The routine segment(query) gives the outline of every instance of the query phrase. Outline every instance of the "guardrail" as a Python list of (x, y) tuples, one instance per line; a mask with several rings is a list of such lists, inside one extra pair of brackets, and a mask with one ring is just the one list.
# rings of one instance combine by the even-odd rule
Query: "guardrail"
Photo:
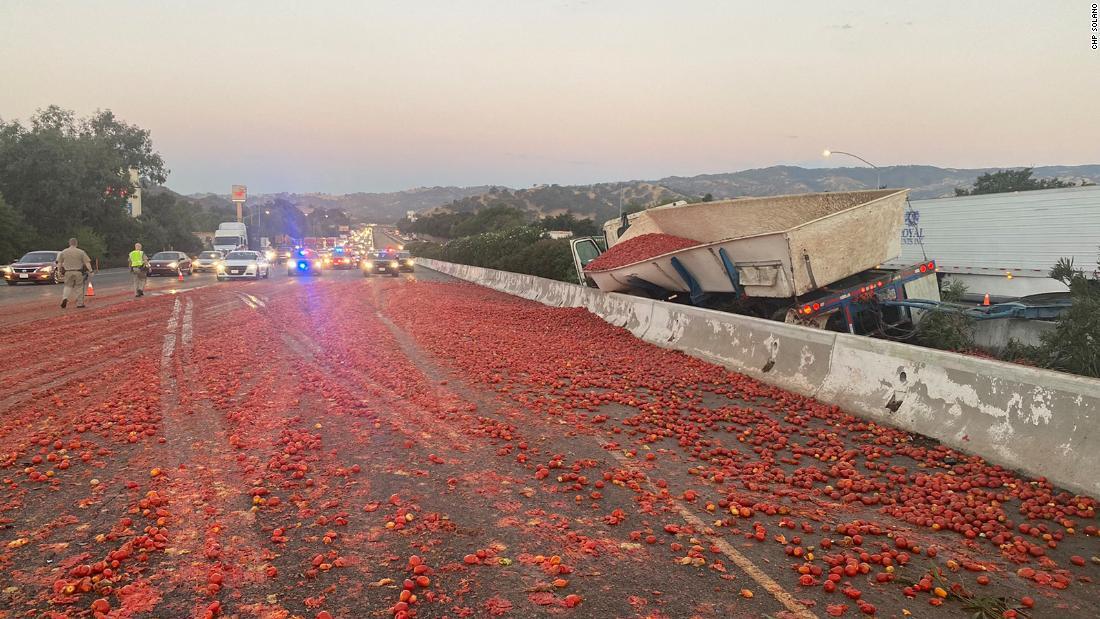
[(1063, 487), (1100, 497), (1100, 380), (859, 336), (838, 333), (614, 293), (537, 277), (419, 258), (418, 264), (474, 283), (551, 306), (584, 307), (610, 323), (628, 329), (639, 338), (659, 346), (676, 349), (768, 383), (831, 404), (868, 419), (934, 438), (956, 449), (981, 456), (991, 462), (1047, 478)]

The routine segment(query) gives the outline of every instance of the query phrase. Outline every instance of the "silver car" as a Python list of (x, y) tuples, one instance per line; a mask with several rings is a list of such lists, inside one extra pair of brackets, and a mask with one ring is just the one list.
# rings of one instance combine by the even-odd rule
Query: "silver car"
[(213, 272), (217, 272), (217, 267), (224, 259), (224, 254), (220, 251), (203, 251), (193, 260), (192, 267), (194, 272), (201, 272), (206, 271)]

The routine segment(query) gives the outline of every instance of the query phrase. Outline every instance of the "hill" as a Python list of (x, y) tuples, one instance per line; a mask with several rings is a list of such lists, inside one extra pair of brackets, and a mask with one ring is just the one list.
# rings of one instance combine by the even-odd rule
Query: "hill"
[[(502, 188), (442, 205), (442, 209), (457, 212), (473, 211), (485, 206), (505, 204), (542, 215), (555, 215), (568, 209), (581, 216), (590, 216), (601, 222), (618, 215), (620, 186), (624, 207), (654, 205), (681, 199), (695, 200), (709, 194), (715, 199), (831, 191), (840, 191), (873, 188), (877, 180), (875, 169), (854, 167), (809, 169), (793, 166), (774, 166), (731, 173), (707, 174), (688, 177), (672, 176), (657, 180), (570, 186), (546, 185), (516, 190)], [(956, 188), (972, 186), (977, 176), (1004, 168), (956, 169), (931, 166), (911, 165), (880, 167), (881, 182), (890, 187), (909, 187), (913, 199), (952, 196)], [(1100, 165), (1046, 166), (1033, 168), (1036, 178), (1060, 178), (1067, 181), (1100, 183)]]
[[(453, 201), (491, 192), (497, 188), (490, 186), (474, 186), (470, 187), (424, 187), (389, 193), (372, 193), (360, 192), (348, 194), (308, 193), (288, 193), (252, 194), (248, 196), (247, 204), (265, 204), (279, 199), (286, 200), (307, 211), (312, 209), (341, 210), (348, 213), (355, 221), (392, 223), (404, 217), (409, 210), (418, 211), (430, 209)], [(229, 195), (208, 194), (190, 194), (190, 198), (205, 206), (229, 204)]]
[[(355, 221), (389, 223), (402, 219), (410, 209), (422, 213), (435, 210), (470, 212), (489, 206), (508, 205), (539, 216), (553, 216), (569, 210), (582, 217), (592, 217), (601, 222), (616, 216), (621, 198), (624, 208), (655, 205), (681, 199), (696, 200), (709, 193), (715, 199), (813, 192), (854, 190), (875, 187), (876, 171), (866, 167), (816, 168), (811, 169), (794, 166), (773, 166), (736, 172), (690, 176), (671, 176), (656, 180), (639, 180), (581, 185), (542, 185), (520, 189), (497, 186), (449, 187), (423, 187), (398, 192), (337, 194), (315, 193), (250, 194), (248, 204), (264, 204), (278, 199), (285, 200), (305, 210), (317, 208), (344, 210)], [(952, 196), (956, 187), (970, 187), (977, 176), (1004, 168), (957, 169), (918, 165), (880, 167), (881, 181), (890, 187), (909, 187), (913, 199)], [(1100, 184), (1100, 165), (1044, 166), (1033, 168), (1036, 178), (1056, 178), (1076, 182), (1086, 181)], [(228, 196), (208, 193), (187, 196), (201, 206), (213, 210), (230, 205)]]

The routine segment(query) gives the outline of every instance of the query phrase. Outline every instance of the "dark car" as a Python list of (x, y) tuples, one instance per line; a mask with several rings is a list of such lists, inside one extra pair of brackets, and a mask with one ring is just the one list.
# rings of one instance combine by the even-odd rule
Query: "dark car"
[(149, 259), (149, 276), (166, 275), (170, 275), (174, 276), (180, 274), (192, 275), (192, 261), (185, 253), (176, 251), (163, 251), (155, 254)]
[(397, 253), (397, 258), (399, 262), (399, 270), (402, 272), (414, 272), (415, 268), (415, 263), (410, 253), (406, 251), (401, 251)]
[(17, 261), (1, 268), (3, 278), (8, 285), (16, 285), (20, 283), (60, 283), (61, 279), (57, 265), (57, 261), (60, 251), (33, 251), (27, 253)]
[(368, 254), (360, 264), (360, 267), (363, 272), (364, 276), (370, 276), (376, 274), (388, 274), (393, 277), (398, 277), (400, 269), (400, 264), (396, 252), (380, 251), (375, 251)]
[(287, 272), (289, 276), (304, 275), (314, 275), (318, 276), (322, 274), (324, 269), (324, 260), (316, 251), (306, 248), (300, 248), (295, 251), (293, 256), (287, 262)]

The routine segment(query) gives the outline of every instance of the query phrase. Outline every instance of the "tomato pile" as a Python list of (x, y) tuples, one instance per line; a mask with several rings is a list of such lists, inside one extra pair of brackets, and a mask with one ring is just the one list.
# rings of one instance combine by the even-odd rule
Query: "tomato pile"
[(978, 607), (1000, 616), (1096, 616), (1096, 502), (903, 432), (887, 428), (674, 352), (650, 346), (582, 310), (548, 308), (470, 285), (360, 280), (243, 284), (267, 304), (247, 307), (226, 287), (102, 308), (82, 317), (64, 316), (34, 323), (35, 341), (13, 332), (0, 335), (0, 353), (8, 362), (0, 398), (0, 571), (0, 617), (323, 617), (640, 616), (782, 616), (786, 607), (742, 567), (739, 552), (818, 616), (901, 615), (934, 605), (937, 616), (972, 616)]
[(611, 247), (594, 260), (584, 267), (586, 271), (605, 271), (631, 264), (671, 252), (699, 245), (698, 241), (672, 235), (660, 233), (651, 233), (638, 236), (619, 243)]

